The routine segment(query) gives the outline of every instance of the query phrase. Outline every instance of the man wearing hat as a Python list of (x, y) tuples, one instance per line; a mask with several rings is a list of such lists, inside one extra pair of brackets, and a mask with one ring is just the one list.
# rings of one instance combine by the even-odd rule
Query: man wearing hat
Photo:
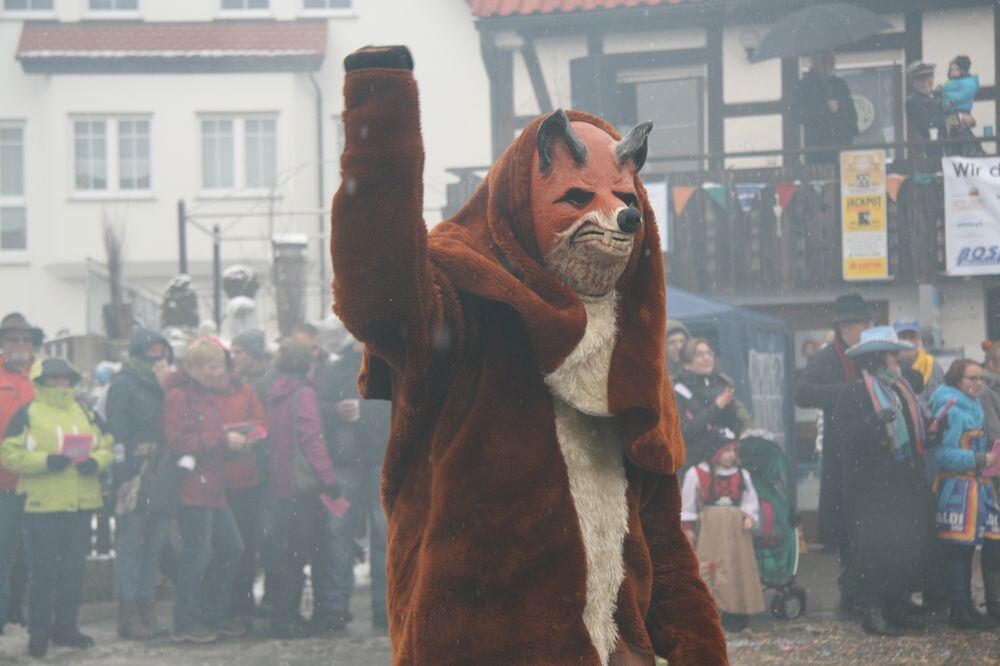
[(665, 349), (669, 374), (672, 379), (676, 377), (682, 370), (681, 354), (690, 337), (689, 329), (680, 321), (672, 319), (668, 319), (666, 325), (666, 336)]
[[(906, 69), (906, 74), (909, 85), (910, 94), (905, 105), (910, 138), (917, 140), (928, 140), (946, 137), (946, 116), (940, 99), (933, 94), (935, 64), (919, 60), (909, 64)], [(937, 147), (928, 147), (925, 153), (928, 158), (941, 158), (941, 149)]]
[[(841, 391), (857, 377), (856, 369), (845, 351), (859, 342), (862, 333), (873, 325), (874, 316), (870, 307), (858, 293), (840, 296), (835, 302), (832, 326), (835, 334), (833, 342), (817, 352), (810, 359), (797, 384), (795, 402), (798, 407), (821, 409), (824, 424), (830, 423), (832, 414)], [(842, 611), (851, 611), (856, 598), (857, 582), (846, 551), (845, 527), (843, 516), (843, 491), (839, 453), (835, 447), (824, 446), (821, 459), (821, 482), (819, 508), (819, 541), (825, 545), (837, 548), (841, 569), (838, 585), (840, 589)]]
[(95, 644), (92, 638), (79, 632), (77, 617), (91, 534), (92, 513), (103, 507), (101, 484), (97, 475), (110, 466), (113, 458), (111, 437), (103, 432), (99, 417), (76, 399), (74, 388), (80, 381), (80, 374), (64, 359), (45, 359), (35, 383), (35, 399), (17, 411), (8, 427), (0, 452), (3, 464), (19, 476), (17, 491), (25, 497), (24, 532), (30, 573), (29, 600), (29, 654), (34, 657), (44, 656), (50, 643), (83, 649)]
[[(35, 360), (35, 351), (43, 342), (43, 334), (41, 330), (28, 324), (24, 316), (18, 313), (10, 313), (0, 321), (0, 437), (6, 431), (11, 419), (18, 410), (34, 398), (34, 387), (30, 379), (30, 373)], [(0, 465), (0, 634), (7, 621), (21, 621), (21, 606), (25, 580), (15, 581), (11, 571), (12, 558), (21, 550), (20, 539), (21, 530), (20, 523), (23, 506), (23, 497), (16, 494), (17, 476)]]
[(899, 358), (901, 366), (912, 369), (921, 379), (920, 397), (925, 401), (929, 403), (930, 397), (943, 382), (945, 373), (934, 357), (926, 352), (918, 320), (911, 317), (901, 317), (894, 322), (893, 327), (900, 340), (909, 344), (913, 347), (900, 353)]

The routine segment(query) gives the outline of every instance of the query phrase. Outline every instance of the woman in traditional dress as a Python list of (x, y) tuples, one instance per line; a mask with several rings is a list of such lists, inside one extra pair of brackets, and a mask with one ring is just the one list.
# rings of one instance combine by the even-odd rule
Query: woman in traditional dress
[(739, 440), (716, 436), (714, 450), (699, 464), (687, 470), (682, 487), (682, 528), (694, 545), (703, 575), (721, 612), (723, 628), (739, 632), (746, 627), (751, 614), (762, 612), (765, 608), (754, 551), (751, 531), (759, 525), (759, 501), (749, 473), (738, 464)]

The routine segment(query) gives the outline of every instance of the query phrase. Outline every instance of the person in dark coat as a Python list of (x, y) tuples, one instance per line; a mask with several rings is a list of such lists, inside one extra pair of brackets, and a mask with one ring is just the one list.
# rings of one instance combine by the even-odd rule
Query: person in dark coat
[(386, 550), (386, 518), (380, 502), (380, 484), (382, 464), (388, 440), (391, 417), (391, 403), (378, 400), (362, 400), (358, 390), (357, 380), (363, 360), (363, 345), (348, 335), (339, 358), (331, 367), (331, 383), (337, 390), (335, 414), (325, 414), (329, 436), (328, 447), (337, 470), (339, 486), (351, 506), (344, 516), (332, 519), (329, 563), (334, 605), (333, 611), (343, 617), (349, 616), (350, 599), (355, 585), (354, 572), (355, 532), (361, 528), (369, 537), (369, 562), (371, 570), (372, 621), (375, 630), (387, 631), (385, 558)]
[(749, 424), (749, 415), (736, 398), (732, 380), (717, 371), (714, 350), (707, 340), (700, 338), (692, 338), (684, 349), (682, 356), (683, 370), (674, 380), (674, 390), (681, 421), (689, 466), (700, 462), (712, 451), (720, 436), (730, 441), (738, 439), (741, 433)]
[[(811, 68), (798, 83), (793, 92), (791, 113), (796, 123), (804, 126), (805, 147), (848, 147), (859, 133), (857, 114), (849, 88), (845, 81), (835, 75), (836, 59), (832, 50), (815, 52), (811, 57)], [(838, 163), (838, 150), (806, 153), (806, 164)]]
[(666, 326), (666, 336), (665, 351), (669, 375), (675, 378), (682, 370), (681, 355), (691, 336), (690, 332), (686, 326), (681, 322), (676, 320), (668, 319)]
[[(835, 334), (833, 342), (811, 356), (797, 383), (795, 401), (797, 407), (821, 409), (824, 424), (829, 423), (841, 391), (857, 377), (853, 362), (846, 354), (846, 350), (860, 340), (861, 333), (873, 325), (873, 314), (869, 306), (859, 294), (848, 294), (838, 298), (835, 304), (835, 316), (832, 324)], [(821, 464), (821, 481), (819, 507), (819, 542), (827, 546), (838, 548), (841, 569), (839, 581), (842, 610), (851, 610), (856, 585), (845, 548), (845, 527), (842, 510), (841, 464), (836, 446), (825, 444), (822, 451)]]
[(863, 628), (871, 634), (899, 636), (904, 628), (918, 628), (909, 617), (905, 595), (920, 586), (934, 538), (933, 527), (934, 503), (923, 465), (926, 442), (926, 415), (918, 395), (898, 371), (900, 363), (893, 357), (913, 346), (899, 340), (890, 326), (879, 326), (862, 332), (860, 341), (845, 352), (855, 362), (856, 378), (841, 391), (827, 429), (826, 442), (838, 454), (844, 491), (843, 512), (845, 517), (847, 546), (859, 586), (858, 599), (863, 612)]
[[(936, 140), (947, 137), (947, 127), (946, 116), (940, 97), (934, 94), (934, 80), (935, 64), (919, 60), (907, 65), (906, 74), (910, 88), (910, 95), (905, 104), (910, 140)], [(940, 146), (930, 146), (925, 148), (914, 149), (915, 155), (928, 160), (939, 160), (943, 154)]]
[(155, 594), (161, 554), (167, 537), (169, 522), (166, 517), (153, 515), (138, 504), (141, 475), (150, 462), (163, 455), (164, 441), (162, 422), (164, 392), (162, 387), (173, 359), (172, 349), (166, 338), (155, 332), (139, 328), (133, 335), (121, 369), (113, 378), (108, 391), (106, 411), (108, 424), (114, 439), (115, 463), (113, 467), (113, 479), (116, 492), (116, 557), (114, 563), (115, 594), (119, 602), (118, 634), (121, 638), (137, 640), (151, 638), (161, 632), (154, 610)]

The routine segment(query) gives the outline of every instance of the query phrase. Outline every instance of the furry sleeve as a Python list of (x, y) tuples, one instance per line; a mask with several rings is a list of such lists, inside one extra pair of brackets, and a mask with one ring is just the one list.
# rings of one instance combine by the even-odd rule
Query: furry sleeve
[(435, 289), (428, 261), (426, 224), (423, 219), (423, 170), (424, 156), (420, 129), (418, 91), (412, 72), (402, 69), (362, 68), (347, 74), (344, 89), (345, 146), (341, 160), (342, 184), (332, 202), (331, 253), (335, 276), (334, 283), (335, 310), (348, 329), (397, 369), (403, 364), (404, 348), (429, 347), (427, 336), (435, 305)]
[(656, 654), (669, 660), (672, 665), (719, 665), (728, 663), (726, 645), (715, 604), (699, 573), (699, 566), (689, 541), (682, 532), (680, 520), (681, 507), (678, 477), (674, 475), (663, 475), (658, 477), (651, 496), (641, 510), (640, 517), (650, 553), (652, 568), (652, 594), (646, 624)]

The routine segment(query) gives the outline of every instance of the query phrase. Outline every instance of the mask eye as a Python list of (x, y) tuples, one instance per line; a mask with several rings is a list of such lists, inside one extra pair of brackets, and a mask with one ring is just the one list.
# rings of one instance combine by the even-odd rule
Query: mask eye
[(638, 208), (638, 200), (636, 195), (632, 193), (624, 192), (614, 192), (615, 196), (618, 198), (629, 207)]
[(591, 202), (594, 197), (594, 192), (589, 191), (579, 188), (571, 188), (565, 192), (563, 196), (556, 203), (565, 202), (577, 208), (582, 208)]

